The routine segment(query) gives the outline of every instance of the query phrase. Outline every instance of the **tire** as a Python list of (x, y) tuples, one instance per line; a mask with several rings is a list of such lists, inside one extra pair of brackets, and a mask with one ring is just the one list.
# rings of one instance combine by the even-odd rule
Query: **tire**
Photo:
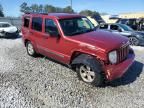
[(78, 64), (76, 68), (79, 79), (85, 82), (86, 83), (90, 84), (94, 86), (102, 86), (104, 82), (104, 77), (102, 71), (103, 73), (100, 63), (95, 60), (93, 57), (93, 59), (89, 58), (91, 59), (87, 59), (86, 62), (84, 62), (80, 64)]
[(33, 57), (36, 57), (37, 54), (31, 42), (29, 40), (26, 44), (26, 46), (27, 54)]
[(138, 46), (139, 44), (139, 40), (135, 37), (129, 37), (129, 39), (130, 45), (134, 46)]

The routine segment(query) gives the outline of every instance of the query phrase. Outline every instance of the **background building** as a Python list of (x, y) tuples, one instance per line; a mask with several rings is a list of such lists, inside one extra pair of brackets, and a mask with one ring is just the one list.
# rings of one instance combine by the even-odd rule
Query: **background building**
[[(118, 15), (119, 18), (144, 18), (144, 12), (137, 12), (133, 13), (123, 13)], [(105, 21), (107, 23), (114, 23), (118, 20), (116, 19), (110, 19), (111, 15), (102, 15), (102, 17)]]

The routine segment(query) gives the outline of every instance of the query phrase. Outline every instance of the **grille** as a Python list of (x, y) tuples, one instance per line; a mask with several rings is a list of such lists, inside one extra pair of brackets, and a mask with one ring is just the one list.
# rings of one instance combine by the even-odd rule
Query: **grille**
[(117, 56), (118, 54), (117, 63), (119, 63), (125, 60), (126, 59), (129, 52), (129, 44), (126, 44), (124, 45), (117, 50)]

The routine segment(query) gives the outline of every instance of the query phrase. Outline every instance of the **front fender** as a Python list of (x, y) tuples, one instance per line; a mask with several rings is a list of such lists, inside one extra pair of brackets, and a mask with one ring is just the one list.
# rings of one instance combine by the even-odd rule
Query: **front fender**
[(72, 61), (76, 56), (74, 55), (87, 55), (88, 57), (88, 55), (96, 58), (102, 61), (106, 61), (107, 59), (107, 54), (104, 52), (100, 51), (96, 51), (92, 50), (94, 51), (90, 50), (84, 50), (80, 49), (82, 50), (76, 50), (71, 53), (71, 63)]

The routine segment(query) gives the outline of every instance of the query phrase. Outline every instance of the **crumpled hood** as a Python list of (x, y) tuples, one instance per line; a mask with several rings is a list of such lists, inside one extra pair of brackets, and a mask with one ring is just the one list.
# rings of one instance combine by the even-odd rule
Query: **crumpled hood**
[(127, 38), (123, 36), (119, 35), (104, 31), (98, 30), (96, 31), (95, 31), (79, 35), (73, 36), (71, 38), (78, 41), (91, 45), (97, 47), (106, 51), (108, 51), (118, 48), (124, 44), (128, 42), (128, 38)]
[(11, 27), (4, 28), (0, 28), (0, 32), (4, 31), (10, 33), (14, 33), (18, 30), (17, 29), (15, 26), (11, 26)]

